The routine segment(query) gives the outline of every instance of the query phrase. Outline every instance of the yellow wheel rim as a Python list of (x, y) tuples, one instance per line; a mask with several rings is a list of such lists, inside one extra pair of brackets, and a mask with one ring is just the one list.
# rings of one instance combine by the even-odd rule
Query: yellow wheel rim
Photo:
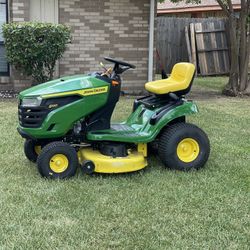
[(177, 155), (180, 160), (184, 162), (189, 163), (193, 161), (198, 157), (200, 150), (200, 149), (199, 145), (197, 141), (191, 138), (185, 138), (178, 144), (177, 149)]
[(39, 155), (40, 154), (42, 149), (41, 146), (35, 146), (34, 149), (36, 154)]
[(62, 154), (58, 154), (54, 155), (50, 160), (50, 164), (49, 162), (51, 170), (55, 173), (62, 173), (68, 168), (69, 164), (68, 158), (64, 155)]

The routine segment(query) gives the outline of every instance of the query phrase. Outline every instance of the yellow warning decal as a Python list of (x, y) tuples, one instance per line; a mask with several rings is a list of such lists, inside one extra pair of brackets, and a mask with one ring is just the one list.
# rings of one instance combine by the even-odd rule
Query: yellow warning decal
[(108, 86), (104, 86), (106, 87), (102, 87), (87, 89), (72, 91), (65, 92), (52, 94), (47, 94), (42, 96), (42, 98), (60, 97), (65, 96), (72, 95), (87, 96), (100, 94), (105, 93), (108, 91)]
[(82, 94), (81, 95), (85, 96), (98, 94), (105, 93), (108, 91), (108, 87), (106, 86), (107, 87), (94, 88), (90, 89), (82, 90)]

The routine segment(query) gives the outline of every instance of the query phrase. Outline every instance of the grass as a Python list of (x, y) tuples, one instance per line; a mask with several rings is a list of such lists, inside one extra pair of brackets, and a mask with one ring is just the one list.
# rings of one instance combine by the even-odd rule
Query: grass
[(194, 82), (194, 84), (200, 87), (205, 88), (221, 91), (226, 84), (228, 80), (228, 77), (197, 77)]
[[(0, 249), (249, 249), (250, 229), (250, 199), (249, 195), (250, 171), (250, 146), (249, 142), (250, 132), (249, 99), (224, 98), (219, 97), (211, 99), (201, 99), (197, 101), (201, 112), (196, 116), (190, 117), (189, 121), (203, 128), (209, 136), (211, 143), (211, 156), (205, 168), (199, 171), (187, 173), (171, 171), (164, 168), (157, 158), (153, 157), (149, 159), (149, 166), (143, 171), (132, 174), (116, 175), (105, 175), (83, 176), (80, 172), (72, 179), (64, 181), (54, 181), (43, 179), (39, 176), (36, 166), (25, 159), (22, 149), (24, 140), (16, 133), (17, 117), (17, 103), (13, 101), (0, 101), (0, 153), (1, 157), (0, 178)], [(133, 99), (124, 97), (121, 101), (115, 113), (114, 120), (124, 119), (130, 112)]]

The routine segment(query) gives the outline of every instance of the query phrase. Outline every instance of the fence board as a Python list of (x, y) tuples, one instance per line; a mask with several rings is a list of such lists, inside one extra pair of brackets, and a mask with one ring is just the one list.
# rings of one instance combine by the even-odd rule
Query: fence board
[[(208, 72), (211, 74), (209, 68), (213, 69), (213, 73), (220, 74), (224, 74), (228, 72), (229, 64), (226, 34), (220, 31), (225, 29), (224, 24), (225, 20), (218, 18), (187, 18), (165, 17), (157, 17), (158, 24), (157, 31), (157, 44), (156, 46), (159, 52), (162, 61), (165, 66), (167, 73), (170, 73), (172, 68), (176, 63), (181, 62), (186, 62), (190, 61), (188, 54), (188, 50), (186, 40), (185, 27), (189, 27), (191, 23), (201, 23), (201, 29), (196, 31), (195, 36), (196, 40), (195, 42), (197, 47), (198, 42), (202, 47), (197, 48), (197, 52), (200, 56), (197, 56), (198, 64), (198, 72), (200, 72), (202, 67), (203, 72)], [(218, 51), (214, 51), (213, 46), (212, 48), (211, 33), (216, 43), (218, 47)], [(204, 65), (199, 65), (199, 57), (204, 58), (205, 62)], [(160, 73), (160, 66), (157, 61), (157, 72)], [(206, 51), (200, 53), (202, 49), (207, 50), (212, 49), (212, 52)], [(210, 23), (214, 23), (213, 30), (212, 32), (211, 29)], [(210, 59), (213, 63), (216, 59), (216, 67), (209, 61)], [(215, 72), (217, 68), (220, 72)], [(210, 44), (210, 48), (206, 46)]]
[(190, 44), (189, 31), (188, 27), (186, 25), (185, 30), (185, 35), (187, 47), (188, 56), (190, 63), (192, 61), (191, 46)]
[(190, 38), (191, 44), (192, 58), (191, 62), (194, 64), (196, 69), (197, 69), (197, 59), (196, 48), (195, 33), (195, 28), (193, 23), (191, 23), (190, 26), (190, 34), (191, 40)]
[(205, 76), (208, 75), (216, 75), (227, 74), (229, 71), (229, 67), (228, 48), (226, 38), (224, 21), (220, 20), (216, 20), (212, 22), (195, 23), (195, 29), (197, 45), (198, 58), (200, 70), (200, 74)]

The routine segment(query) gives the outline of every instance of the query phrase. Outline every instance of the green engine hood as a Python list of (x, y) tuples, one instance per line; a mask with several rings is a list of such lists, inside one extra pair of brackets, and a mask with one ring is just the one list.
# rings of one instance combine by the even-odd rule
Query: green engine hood
[(73, 76), (65, 77), (58, 79), (54, 80), (32, 87), (21, 92), (20, 91), (19, 97), (20, 99), (34, 97), (39, 96), (54, 95), (59, 94), (64, 92), (68, 92), (85, 89), (89, 89), (97, 87), (108, 86), (108, 83), (92, 76), (84, 75), (77, 75)]

